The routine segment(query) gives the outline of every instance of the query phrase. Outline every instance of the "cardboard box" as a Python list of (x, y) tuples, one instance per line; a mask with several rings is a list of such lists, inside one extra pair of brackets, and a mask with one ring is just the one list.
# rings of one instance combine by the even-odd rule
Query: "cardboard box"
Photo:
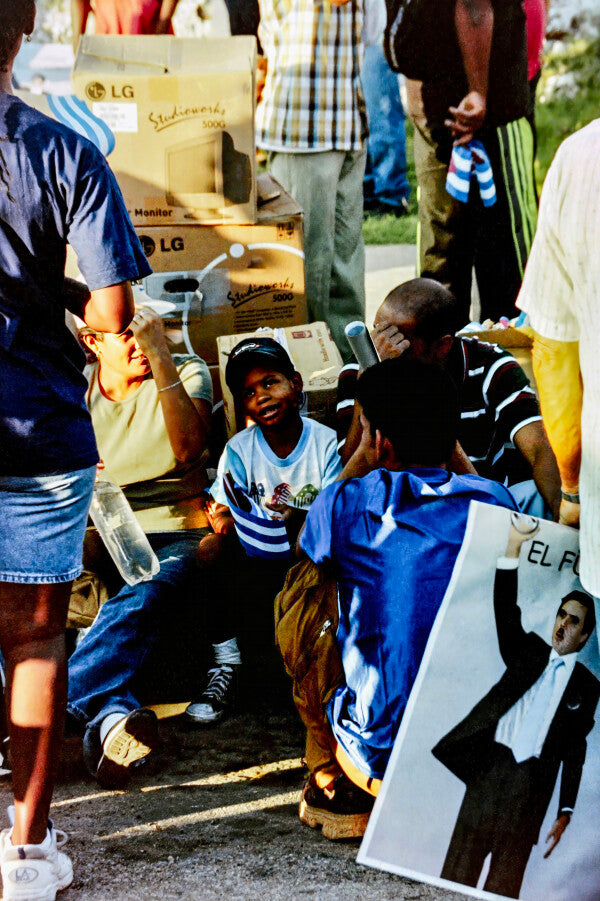
[(532, 362), (533, 330), (529, 327), (509, 327), (507, 328), (497, 328), (476, 332), (463, 333), (463, 337), (473, 337), (485, 343), (493, 343), (509, 351), (515, 358), (524, 371), (531, 384), (532, 388), (537, 392), (537, 388), (533, 372)]
[(245, 35), (229, 38), (177, 38), (169, 36), (123, 36), (83, 35), (79, 44), (72, 77), (74, 93), (89, 104), (93, 113), (105, 123), (115, 136), (115, 147), (108, 159), (122, 190), (132, 221), (138, 225), (185, 224), (192, 222), (255, 222), (256, 212), (254, 119), (255, 97), (256, 39)]
[(343, 363), (340, 354), (330, 335), (327, 325), (323, 321), (282, 329), (262, 329), (256, 332), (218, 337), (217, 343), (219, 352), (219, 365), (228, 439), (246, 425), (242, 411), (236, 410), (233, 398), (225, 381), (225, 369), (230, 352), (238, 342), (245, 338), (257, 335), (273, 337), (285, 347), (303, 379), (306, 398), (305, 412), (318, 421), (330, 425), (334, 424), (338, 376)]
[(210, 373), (213, 390), (213, 408), (223, 400), (220, 380), (220, 374), (218, 365), (210, 365), (208, 368)]
[(302, 247), (302, 213), (295, 201), (269, 176), (261, 176), (259, 180), (261, 193), (272, 198), (259, 208), (257, 224), (251, 225), (154, 227), (136, 230), (155, 273), (141, 282), (144, 290), (163, 317), (172, 352), (195, 352), (210, 364), (218, 363), (217, 338), (222, 335), (251, 332), (262, 326), (282, 328), (307, 322), (304, 280), (304, 257)]

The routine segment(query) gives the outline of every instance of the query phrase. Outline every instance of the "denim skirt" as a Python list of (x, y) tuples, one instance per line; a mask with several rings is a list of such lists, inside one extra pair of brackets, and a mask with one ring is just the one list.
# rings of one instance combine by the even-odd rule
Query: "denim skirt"
[(16, 476), (0, 476), (0, 581), (7, 582), (40, 584), (72, 581), (81, 573), (82, 547), (96, 471), (94, 467), (55, 475), (26, 477)]

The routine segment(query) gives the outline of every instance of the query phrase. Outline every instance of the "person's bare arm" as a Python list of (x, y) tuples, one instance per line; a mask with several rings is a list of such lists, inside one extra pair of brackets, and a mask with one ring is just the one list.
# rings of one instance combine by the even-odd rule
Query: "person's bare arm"
[(355, 412), (357, 416), (359, 433), (359, 441), (353, 452), (344, 464), (343, 468), (336, 481), (351, 478), (360, 478), (370, 472), (381, 464), (382, 437), (378, 430), (373, 437), (370, 426), (363, 413), (358, 401), (355, 401)]
[(461, 475), (465, 474), (476, 475), (478, 474), (476, 469), (459, 442), (457, 440), (453, 454), (448, 463), (448, 468), (450, 472)]
[(176, 459), (182, 462), (188, 462), (198, 458), (207, 447), (212, 413), (211, 406), (206, 400), (190, 398), (182, 382), (165, 340), (163, 323), (159, 315), (148, 308), (139, 308), (132, 320), (130, 328), (142, 352), (147, 356), (158, 391), (167, 434)]
[(133, 317), (134, 305), (131, 287), (128, 281), (90, 292), (87, 286), (70, 279), (65, 279), (63, 299), (65, 307), (80, 318), (94, 331), (103, 332), (119, 333), (125, 330)]
[(478, 129), (483, 125), (487, 111), (487, 102), (489, 69), (494, 21), (494, 14), (491, 0), (456, 0), (455, 13), (455, 27), (469, 91), (457, 107), (450, 107), (451, 118), (446, 122), (457, 144), (464, 144), (471, 140)]
[[(534, 333), (533, 367), (538, 389), (545, 430), (556, 459), (563, 492), (578, 497), (581, 459), (581, 416), (583, 400), (583, 388), (579, 365), (579, 342), (563, 342), (546, 338)], [(578, 526), (580, 508), (578, 503), (562, 499), (560, 503), (559, 522), (567, 525)]]
[(76, 51), (80, 36), (84, 33), (91, 8), (90, 0), (71, 0), (72, 39), (74, 51)]
[(354, 403), (352, 420), (343, 445), (339, 451), (340, 457), (344, 465), (348, 462), (360, 444), (362, 433), (362, 427), (360, 421), (360, 408), (356, 400)]
[(235, 526), (229, 507), (218, 503), (211, 498), (207, 502), (205, 510), (213, 531), (200, 540), (196, 554), (196, 559), (199, 566), (208, 564), (212, 565), (222, 556), (236, 539)]
[(156, 28), (156, 34), (166, 34), (169, 30), (173, 16), (176, 10), (178, 4), (178, 0), (163, 0)]
[(559, 472), (555, 457), (541, 421), (536, 421), (523, 426), (516, 434), (514, 438), (515, 445), (529, 463), (532, 469), (533, 478), (537, 488), (552, 512), (554, 519), (558, 519), (561, 496), (561, 485)]

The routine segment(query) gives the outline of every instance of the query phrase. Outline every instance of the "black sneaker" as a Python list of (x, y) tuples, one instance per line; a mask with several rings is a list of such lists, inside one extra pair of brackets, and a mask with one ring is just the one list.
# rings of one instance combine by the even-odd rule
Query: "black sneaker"
[(237, 686), (237, 672), (240, 666), (224, 664), (208, 670), (208, 676), (207, 685), (199, 701), (188, 706), (185, 712), (186, 718), (199, 725), (210, 725), (223, 719), (226, 714), (234, 705)]
[(312, 828), (321, 826), (323, 836), (333, 840), (358, 838), (364, 835), (375, 798), (352, 783), (345, 774), (340, 773), (327, 789), (319, 789), (312, 774), (303, 788), (299, 811), (301, 821)]

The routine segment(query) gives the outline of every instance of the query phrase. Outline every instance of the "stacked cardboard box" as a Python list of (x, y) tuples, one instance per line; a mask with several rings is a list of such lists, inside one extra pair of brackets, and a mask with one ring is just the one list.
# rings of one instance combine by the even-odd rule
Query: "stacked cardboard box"
[(254, 135), (256, 44), (255, 38), (201, 39), (160, 36), (85, 36), (80, 39), (72, 77), (74, 92), (112, 132), (116, 142), (108, 160), (118, 180), (134, 225), (180, 225), (192, 222), (211, 223), (236, 222), (253, 224), (256, 216), (255, 140)]
[(217, 364), (217, 338), (222, 335), (252, 331), (261, 326), (284, 327), (305, 322), (307, 317), (304, 290), (304, 262), (302, 246), (302, 212), (296, 203), (268, 176), (260, 176), (258, 193), (267, 192), (271, 199), (259, 207), (257, 222), (252, 225), (193, 226), (136, 229), (155, 273), (143, 281), (143, 289), (153, 299), (163, 304), (163, 317), (173, 349), (182, 352), (196, 352), (211, 365)]
[[(85, 36), (81, 39), (73, 72), (73, 90), (112, 133), (114, 146), (107, 157), (122, 190), (127, 207), (155, 274), (144, 281), (142, 289), (164, 316), (172, 350), (197, 353), (214, 367), (218, 361), (216, 340), (219, 335), (252, 330), (260, 326), (285, 327), (306, 321), (301, 210), (269, 176), (256, 180), (254, 126), (256, 47), (255, 38), (183, 39), (168, 37)], [(68, 274), (76, 274), (73, 257), (68, 262)]]

